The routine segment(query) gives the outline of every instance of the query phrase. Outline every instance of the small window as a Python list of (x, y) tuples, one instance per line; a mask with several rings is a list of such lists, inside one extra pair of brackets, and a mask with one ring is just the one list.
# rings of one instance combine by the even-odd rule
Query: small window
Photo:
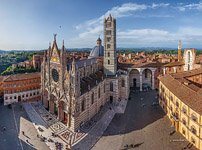
[(182, 130), (183, 135), (187, 134), (186, 133), (184, 129), (182, 129)]
[(108, 57), (110, 57), (110, 52), (108, 52)]
[(194, 126), (191, 127), (191, 132), (194, 134), (196, 134), (196, 130)]
[(95, 103), (94, 102), (94, 92), (92, 92), (91, 97), (91, 104)]
[(108, 60), (108, 64), (110, 64), (110, 60)]
[(111, 46), (110, 44), (107, 44), (107, 49), (112, 47)]
[(191, 117), (193, 121), (197, 122), (197, 117), (193, 114), (192, 113)]
[(176, 101), (176, 106), (179, 107), (179, 103), (177, 102)]
[(183, 107), (182, 110), (185, 115), (187, 111), (185, 107)]
[(110, 82), (110, 91), (114, 92), (113, 91), (113, 82)]
[(182, 122), (186, 127), (186, 121), (183, 117)]
[(99, 86), (98, 93), (98, 98), (100, 98), (100, 88)]
[(126, 80), (122, 79), (122, 87), (125, 87), (125, 81)]
[(85, 109), (85, 100), (83, 100), (81, 106), (81, 111), (83, 112)]

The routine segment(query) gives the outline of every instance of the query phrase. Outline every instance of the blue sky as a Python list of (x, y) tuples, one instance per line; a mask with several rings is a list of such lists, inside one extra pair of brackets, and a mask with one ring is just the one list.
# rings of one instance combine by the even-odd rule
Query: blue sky
[(93, 47), (99, 34), (103, 39), (103, 18), (107, 16), (110, 13), (117, 18), (117, 47), (170, 47), (177, 48), (178, 39), (181, 39), (184, 47), (202, 48), (202, 1), (186, 0), (181, 1), (179, 0), (166, 1), (160, 0), (153, 1), (139, 0), (87, 0), (0, 0), (0, 49), (43, 49), (48, 47), (48, 43), (53, 41), (53, 33), (57, 33), (59, 47), (64, 38), (66, 48), (72, 48)]

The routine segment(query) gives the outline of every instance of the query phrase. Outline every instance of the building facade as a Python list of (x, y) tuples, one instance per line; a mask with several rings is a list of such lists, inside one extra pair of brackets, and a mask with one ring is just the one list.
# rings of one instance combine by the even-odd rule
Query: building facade
[[(64, 46), (64, 41), (62, 47), (59, 51), (56, 40), (56, 34), (54, 37), (54, 42), (45, 53), (41, 71), (42, 93), (42, 98), (43, 104), (52, 114), (56, 115), (58, 119), (64, 123), (69, 129), (73, 131), (77, 131), (83, 123), (91, 119), (107, 102), (112, 103), (119, 103), (119, 101), (127, 99), (129, 94), (129, 84), (128, 75), (126, 71), (122, 70), (117, 71), (116, 56), (116, 36), (113, 32), (113, 36), (109, 35), (112, 41), (110, 49), (105, 50), (105, 54), (109, 52), (111, 57), (97, 57), (91, 56), (92, 58), (76, 61), (74, 58), (73, 61), (68, 61), (66, 57), (66, 50)], [(112, 26), (111, 33), (115, 30), (114, 26), (116, 21), (110, 16), (104, 20), (110, 20)], [(105, 64), (108, 60), (112, 60), (109, 64)], [(108, 37), (106, 32), (104, 32), (104, 37)]]
[(196, 64), (196, 49), (191, 48), (185, 49), (184, 48), (183, 58), (182, 55), (182, 45), (181, 41), (179, 41), (178, 48), (178, 61), (168, 63), (164, 65), (163, 70), (163, 74), (177, 73), (180, 72), (187, 71), (195, 69), (201, 68), (201, 64)]
[(24, 102), (29, 101), (40, 100), (41, 98), (41, 84), (40, 73), (27, 73), (25, 74), (20, 74), (5, 76), (1, 78), (3, 78), (2, 83), (2, 89), (4, 100), (4, 105), (6, 105), (17, 102)]
[(43, 55), (33, 55), (32, 59), (32, 63), (34, 68), (40, 71), (42, 62), (43, 62)]
[(170, 74), (163, 76), (159, 77), (160, 82), (159, 87), (159, 101), (160, 105), (163, 109), (169, 118), (176, 130), (176, 131), (180, 132), (183, 136), (197, 148), (202, 150), (202, 83), (202, 69), (195, 69), (195, 70), (179, 73), (174, 74)]

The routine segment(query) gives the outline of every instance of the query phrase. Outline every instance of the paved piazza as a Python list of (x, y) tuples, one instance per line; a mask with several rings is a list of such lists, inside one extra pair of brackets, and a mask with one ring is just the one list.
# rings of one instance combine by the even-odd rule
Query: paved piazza
[[(181, 150), (189, 144), (183, 137), (183, 136), (178, 133), (174, 132), (174, 127), (171, 127), (171, 124), (167, 117), (164, 113), (160, 106), (151, 106), (152, 102), (155, 101), (156, 93), (155, 91), (150, 91), (146, 92), (131, 92), (130, 96), (132, 100), (129, 100), (124, 114), (116, 114), (115, 116), (102, 137), (94, 146), (92, 149), (95, 150), (122, 150), (126, 149), (145, 150)], [(134, 144), (132, 149), (131, 144)], [(173, 132), (172, 136), (169, 134)], [(189, 149), (196, 149), (193, 147)], [(128, 148), (125, 147), (128, 145)]]
[[(115, 115), (107, 129), (102, 127), (104, 122), (98, 122), (98, 128), (94, 128), (91, 134), (92, 136), (82, 142), (76, 149), (80, 150), (87, 149), (93, 146), (92, 150), (122, 150), (127, 149), (150, 150), (180, 150), (189, 144), (179, 133), (173, 132), (175, 128), (171, 127), (170, 122), (160, 107), (161, 106), (151, 106), (152, 102), (157, 100), (155, 91), (150, 91), (148, 92), (131, 92), (131, 99), (129, 100), (124, 114), (119, 113), (115, 114), (114, 110), (111, 111), (107, 111), (106, 118), (101, 119), (106, 121), (111, 112)], [(0, 107), (1, 118), (0, 121), (1, 133), (0, 144), (1, 150), (30, 150), (35, 149), (42, 150), (46, 150), (50, 149), (47, 145), (47, 141), (43, 142), (36, 136), (39, 132), (36, 128), (36, 124), (32, 123), (27, 115), (25, 110), (21, 106), (21, 104), (17, 104), (13, 105), (13, 109), (9, 109), (8, 107), (1, 104)], [(60, 138), (54, 139), (51, 135), (41, 134), (44, 136), (50, 137), (54, 140), (61, 140), (65, 141), (64, 145), (70, 142), (74, 143), (80, 140), (83, 136), (83, 135), (72, 133), (62, 124), (59, 122), (40, 105), (33, 103), (31, 104), (27, 103), (25, 108), (27, 107), (30, 111), (29, 115), (33, 115), (32, 113), (35, 112), (34, 115), (41, 114), (38, 116), (31, 116), (37, 120), (38, 125), (46, 127), (49, 126), (53, 132), (58, 134)], [(100, 140), (94, 145), (92, 145), (92, 140), (97, 141), (97, 137)], [(103, 133), (98, 131), (106, 129), (102, 137), (99, 137)], [(55, 149), (54, 143), (52, 146), (51, 144), (51, 149)], [(6, 127), (6, 131), (2, 131), (4, 126)], [(24, 131), (26, 135), (22, 135), (22, 131)], [(131, 143), (135, 147), (131, 148)], [(196, 149), (193, 146), (191, 149), (192, 150)], [(98, 132), (98, 135), (94, 134)], [(109, 117), (109, 122), (111, 120)], [(29, 143), (26, 142), (27, 139)], [(128, 145), (128, 148), (125, 147)], [(50, 146), (50, 142), (48, 145)], [(36, 114), (35, 109), (37, 112)], [(32, 109), (30, 107), (31, 105)]]
[[(1, 103), (0, 106), (0, 112), (1, 116), (0, 123), (0, 150), (31, 150), (40, 149), (47, 150), (49, 149), (45, 143), (40, 141), (40, 140), (37, 136), (37, 132), (31, 121), (29, 119), (26, 112), (22, 108), (20, 103), (16, 104), (13, 104), (13, 109), (9, 108)], [(3, 131), (3, 127), (7, 127), (5, 131)], [(24, 131), (25, 135), (25, 136), (20, 132)], [(29, 143), (26, 142), (27, 139)]]

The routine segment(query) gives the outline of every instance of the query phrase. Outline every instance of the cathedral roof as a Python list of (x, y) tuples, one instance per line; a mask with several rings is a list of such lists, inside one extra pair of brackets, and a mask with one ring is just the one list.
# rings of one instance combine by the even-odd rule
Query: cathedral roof
[(103, 71), (99, 70), (101, 71), (98, 71), (95, 73), (88, 76), (82, 78), (80, 82), (81, 95), (85, 93), (94, 87), (104, 79), (104, 75)]
[(104, 48), (101, 44), (100, 46), (96, 46), (92, 49), (90, 53), (89, 58), (97, 57), (104, 56)]

